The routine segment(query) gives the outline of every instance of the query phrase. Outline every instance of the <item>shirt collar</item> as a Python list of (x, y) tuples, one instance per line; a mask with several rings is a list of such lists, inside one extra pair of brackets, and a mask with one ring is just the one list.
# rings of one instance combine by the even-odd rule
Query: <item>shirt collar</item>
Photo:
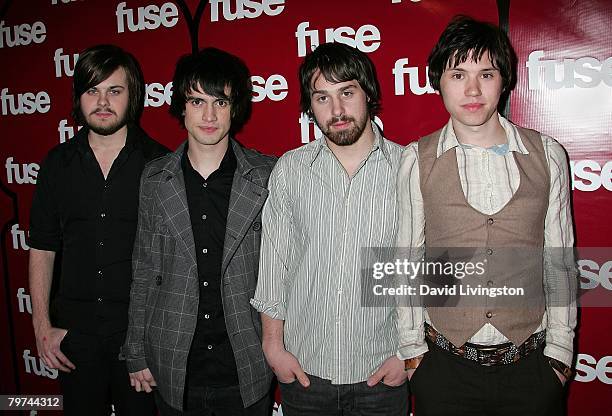
[[(128, 128), (124, 149), (129, 152), (142, 146), (142, 135), (144, 134), (138, 126), (128, 124), (127, 128)], [(83, 126), (75, 135), (71, 142), (75, 143), (77, 150), (82, 154), (86, 154), (92, 151), (88, 139), (88, 135), (90, 130), (87, 126)]]
[[(517, 129), (515, 125), (499, 114), (498, 115), (500, 123), (506, 134), (508, 147), (508, 151), (512, 152), (516, 152), (524, 154), (530, 154), (524, 145)], [(440, 134), (440, 140), (438, 141), (437, 156), (435, 157), (439, 157), (445, 152), (461, 145), (458, 141), (453, 128), (451, 119), (443, 128)]]
[[(235, 172), (237, 165), (237, 160), (233, 148), (231, 141), (228, 145), (227, 149), (217, 171), (222, 172)], [(188, 141), (185, 142), (184, 150), (181, 157), (181, 166), (183, 170), (187, 169), (190, 171), (195, 171), (191, 163), (188, 158)]]
[[(383, 155), (385, 159), (390, 165), (392, 164), (388, 148), (381, 131), (377, 124), (372, 120), (371, 124), (373, 132), (375, 136), (374, 142), (371, 150), (370, 154), (375, 151), (379, 149)], [(330, 150), (324, 135), (323, 134), (320, 138), (316, 139), (316, 144), (312, 154), (312, 157), (310, 161), (310, 167), (314, 163), (323, 148)]]

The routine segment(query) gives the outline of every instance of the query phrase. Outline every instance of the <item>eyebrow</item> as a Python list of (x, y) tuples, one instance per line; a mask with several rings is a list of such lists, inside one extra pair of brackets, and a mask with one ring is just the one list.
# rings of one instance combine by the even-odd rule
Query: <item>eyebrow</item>
[[(486, 72), (495, 71), (499, 71), (499, 69), (492, 67), (488, 67), (490, 68), (485, 68), (478, 71), (481, 72)], [(466, 72), (468, 71), (462, 68), (454, 67), (456, 68), (449, 68), (446, 70), (451, 71)]]
[[(357, 86), (353, 83), (350, 84), (339, 89), (339, 92), (342, 92), (350, 88), (354, 88)], [(320, 94), (325, 94), (330, 92), (327, 90), (314, 90), (311, 95)]]

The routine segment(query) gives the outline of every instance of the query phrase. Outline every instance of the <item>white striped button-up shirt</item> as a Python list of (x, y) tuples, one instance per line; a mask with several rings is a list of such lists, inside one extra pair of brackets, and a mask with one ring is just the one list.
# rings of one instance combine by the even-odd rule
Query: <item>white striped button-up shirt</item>
[[(515, 126), (499, 115), (500, 122), (508, 139), (508, 144), (487, 149), (481, 147), (459, 144), (450, 120), (441, 132), (437, 153), (437, 157), (455, 147), (457, 162), (462, 189), (470, 205), (484, 214), (491, 215), (504, 207), (519, 187), (520, 177), (512, 152), (528, 153)], [(572, 247), (574, 242), (569, 192), (570, 188), (567, 158), (560, 144), (546, 135), (542, 135), (543, 146), (551, 178), (548, 209), (545, 220), (544, 247)], [(415, 141), (404, 149), (398, 181), (400, 220), (397, 246), (402, 247), (422, 247), (425, 243), (424, 229), (425, 223), (418, 162), (418, 145)], [(542, 322), (536, 331), (547, 330), (544, 354), (570, 365), (572, 361), (574, 330), (576, 323), (576, 310), (575, 301), (566, 306), (548, 306)], [(426, 310), (420, 307), (399, 308), (400, 342), (400, 357), (410, 358), (428, 351), (424, 338), (424, 321), (431, 323)], [(488, 322), (468, 341), (475, 344), (492, 345), (508, 342), (507, 338)], [(555, 275), (544, 263), (544, 280)]]
[(395, 243), (397, 224), (396, 181), (402, 147), (383, 138), (377, 127), (373, 126), (376, 137), (371, 151), (362, 162), (354, 175), (350, 177), (322, 138), (285, 154), (277, 162), (269, 182), (269, 196), (262, 213), (262, 242), (258, 285), (252, 304), (258, 310), (275, 319), (284, 320), (284, 340), (286, 349), (296, 356), (306, 373), (329, 380), (334, 384), (350, 384), (364, 381), (388, 358), (396, 353), (398, 346), (395, 312), (393, 307), (383, 308), (363, 307), (361, 297), (361, 249), (369, 247), (392, 247)]

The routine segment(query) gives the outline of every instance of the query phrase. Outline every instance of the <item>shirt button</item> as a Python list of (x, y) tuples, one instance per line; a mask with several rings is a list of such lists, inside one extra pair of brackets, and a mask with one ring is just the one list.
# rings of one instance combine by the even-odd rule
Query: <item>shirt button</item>
[(101, 218), (105, 218), (106, 214), (105, 213), (101, 213), (100, 216)]
[(342, 292), (344, 291), (340, 288), (341, 289), (338, 289), (337, 293), (340, 294), (344, 293)]
[(493, 250), (489, 248), (490, 249), (486, 249), (488, 250), (486, 251), (488, 255), (492, 255), (493, 254)]
[(208, 350), (212, 350), (213, 348), (213, 346), (209, 344), (207, 347)]
[(209, 314), (205, 314), (204, 317), (205, 319), (209, 319), (210, 317), (210, 315)]
[(207, 219), (207, 215), (205, 214), (204, 214), (201, 216), (202, 220), (206, 220)]
[(101, 303), (103, 299), (100, 297), (96, 300), (100, 303), (100, 301)]
[(98, 270), (98, 272), (97, 272), (100, 278), (103, 277), (103, 273), (102, 270)]
[(99, 246), (103, 246), (104, 244), (103, 240), (102, 242), (101, 240), (99, 243)]
[(493, 313), (489, 311), (489, 312), (486, 313), (486, 317), (490, 319), (491, 317), (492, 319)]
[(491, 225), (495, 222), (493, 218), (489, 218), (487, 221), (489, 225)]
[(207, 254), (208, 251), (205, 247), (203, 250), (202, 248), (202, 253), (205, 254)]
[(201, 284), (206, 287), (206, 285), (207, 287), (209, 283), (206, 281), (205, 281)]
[(202, 186), (205, 188), (207, 187), (207, 183), (205, 181)]

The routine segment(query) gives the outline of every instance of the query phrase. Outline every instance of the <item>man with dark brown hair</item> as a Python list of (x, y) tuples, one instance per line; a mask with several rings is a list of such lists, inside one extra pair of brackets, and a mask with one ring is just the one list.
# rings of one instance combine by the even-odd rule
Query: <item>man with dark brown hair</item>
[[(139, 180), (145, 163), (166, 153), (167, 149), (147, 136), (136, 124), (143, 107), (144, 87), (142, 75), (134, 57), (116, 46), (100, 45), (84, 50), (76, 64), (73, 81), (73, 115), (76, 121), (84, 126), (73, 139), (54, 148), (50, 151), (40, 170), (31, 210), (30, 233), (30, 263), (29, 278), (33, 309), (33, 324), (39, 356), (49, 368), (59, 368), (65, 415), (108, 415), (113, 403), (116, 415), (152, 415), (154, 411), (152, 397), (131, 390), (125, 360), (120, 352), (126, 334), (131, 276), (131, 256), (136, 228)], [(60, 283), (51, 314), (48, 307), (56, 253), (62, 254)]]

